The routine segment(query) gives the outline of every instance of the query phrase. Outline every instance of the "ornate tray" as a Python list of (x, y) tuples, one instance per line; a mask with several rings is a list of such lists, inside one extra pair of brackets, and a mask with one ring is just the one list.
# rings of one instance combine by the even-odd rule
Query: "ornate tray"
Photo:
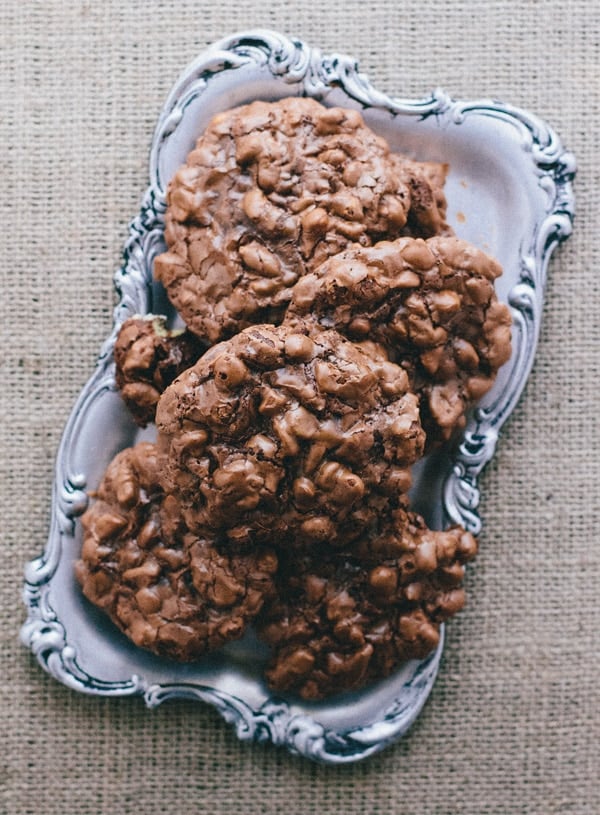
[(114, 330), (102, 348), (94, 374), (84, 388), (67, 423), (57, 457), (50, 536), (44, 553), (26, 567), (24, 598), (29, 614), (20, 636), (45, 670), (69, 687), (84, 693), (109, 696), (142, 695), (149, 707), (178, 696), (209, 702), (234, 726), (240, 739), (267, 740), (312, 759), (335, 764), (359, 760), (385, 747), (406, 732), (419, 713), (433, 686), (444, 643), (427, 659), (406, 664), (395, 675), (363, 691), (312, 704), (271, 696), (260, 678), (264, 653), (251, 636), (194, 665), (179, 665), (138, 650), (84, 599), (74, 579), (73, 566), (81, 545), (80, 517), (109, 460), (121, 449), (153, 433), (136, 429), (115, 390), (112, 350), (119, 324), (133, 313), (165, 313), (177, 319), (161, 288), (152, 281), (153, 258), (162, 251), (166, 185), (211, 117), (219, 111), (259, 98), (270, 100), (292, 95), (309, 95), (326, 104), (360, 108), (369, 126), (387, 138), (393, 148), (419, 159), (446, 161), (451, 166), (447, 186), (449, 219), (458, 234), (498, 258), (505, 270), (497, 285), (498, 296), (511, 305), (514, 321), (512, 358), (500, 372), (494, 387), (474, 412), (454, 449), (430, 456), (417, 467), (413, 503), (435, 529), (455, 520), (476, 533), (480, 530), (478, 476), (495, 451), (499, 430), (516, 404), (531, 368), (539, 331), (548, 261), (554, 248), (571, 234), (574, 206), (571, 187), (576, 163), (547, 124), (528, 113), (494, 101), (455, 101), (440, 90), (419, 101), (388, 97), (374, 88), (349, 56), (329, 55), (269, 31), (251, 31), (217, 42), (187, 69), (175, 85), (159, 118), (150, 153), (150, 184), (125, 245), (123, 265), (114, 278), (119, 300), (114, 312)]

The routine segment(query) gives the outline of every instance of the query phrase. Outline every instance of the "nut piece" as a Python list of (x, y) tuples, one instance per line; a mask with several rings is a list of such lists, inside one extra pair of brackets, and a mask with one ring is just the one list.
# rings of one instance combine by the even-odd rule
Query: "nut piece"
[(150, 314), (143, 317), (133, 317), (125, 321), (121, 327), (114, 348), (114, 355), (116, 367), (116, 384), (136, 423), (143, 427), (154, 421), (156, 405), (161, 394), (179, 374), (195, 362), (204, 350), (203, 344), (188, 330), (167, 330), (165, 317)]
[(273, 690), (293, 692), (308, 700), (318, 700), (335, 693), (359, 689), (369, 682), (385, 677), (407, 660), (426, 657), (439, 643), (439, 625), (463, 608), (465, 598), (462, 583), (465, 563), (476, 555), (477, 545), (474, 537), (459, 526), (443, 532), (428, 530), (422, 518), (413, 513), (399, 511), (386, 531), (380, 535), (377, 554), (368, 543), (358, 546), (357, 551), (369, 552), (372, 559), (353, 559), (334, 555), (298, 558), (283, 556), (277, 579), (278, 597), (265, 606), (258, 622), (259, 635), (274, 651), (265, 676)]
[(324, 260), (355, 242), (367, 246), (378, 240), (408, 233), (423, 237), (452, 232), (444, 221), (445, 205), (443, 190), (445, 166), (419, 163), (391, 155), (387, 143), (367, 127), (358, 111), (324, 107), (309, 98), (291, 98), (272, 102), (255, 102), (220, 114), (214, 117), (168, 188), (165, 237), (169, 250), (156, 258), (154, 272), (191, 331), (211, 344), (230, 336), (252, 323), (281, 322), (295, 282)]
[(361, 348), (332, 331), (323, 331), (311, 338), (299, 324), (293, 328), (259, 324), (211, 348), (195, 365), (182, 374), (162, 395), (157, 409), (158, 445), (161, 455), (161, 483), (166, 492), (180, 496), (187, 525), (193, 530), (208, 528), (229, 538), (235, 546), (264, 542), (285, 548), (323, 544), (344, 548), (385, 512), (403, 504), (410, 482), (408, 467), (422, 455), (424, 442), (416, 397), (407, 390), (407, 374), (372, 348)]
[(97, 492), (97, 499), (82, 517), (84, 536), (81, 558), (74, 569), (86, 597), (109, 615), (115, 624), (138, 646), (179, 661), (190, 661), (243, 635), (248, 623), (256, 617), (265, 599), (273, 593), (273, 576), (277, 567), (276, 556), (266, 548), (234, 556), (222, 553), (213, 538), (189, 534), (183, 522), (178, 501), (174, 496), (165, 496), (159, 486), (156, 451), (151, 443), (142, 443), (119, 453), (109, 466)]
[(371, 247), (353, 247), (327, 260), (296, 284), (286, 318), (286, 324), (311, 325), (311, 331), (334, 328), (350, 339), (381, 344), (392, 360), (407, 370), (411, 389), (420, 397), (422, 423), (427, 435), (427, 448), (431, 449), (449, 438), (455, 430), (464, 427), (466, 410), (492, 387), (498, 368), (508, 360), (511, 350), (510, 330), (511, 318), (508, 307), (498, 301), (494, 289), (494, 281), (501, 273), (501, 268), (493, 259), (466, 242), (453, 237), (434, 237), (427, 240), (408, 238), (381, 242)]

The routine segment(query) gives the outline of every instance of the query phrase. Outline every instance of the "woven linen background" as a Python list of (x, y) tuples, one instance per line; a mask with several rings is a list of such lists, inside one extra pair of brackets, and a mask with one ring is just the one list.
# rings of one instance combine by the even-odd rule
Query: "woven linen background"
[[(343, 2), (159, 0), (60, 1), (4, 0), (0, 3), (1, 289), (0, 488), (1, 570), (0, 812), (12, 815), (108, 815), (114, 813), (316, 813), (432, 815), (600, 813), (600, 435), (599, 431), (600, 263), (600, 184), (597, 141), (600, 130), (600, 6), (594, 0), (398, 2), (391, 0), (347, 0)], [(20, 598), (24, 563), (41, 552), (47, 538), (53, 464), (64, 422), (110, 328), (113, 303), (112, 279), (127, 231), (147, 182), (148, 149), (156, 118), (175, 77), (208, 43), (231, 32), (261, 26), (299, 37), (325, 50), (352, 53), (379, 88), (402, 97), (421, 97), (437, 85), (462, 98), (495, 97), (535, 112), (552, 123), (579, 161), (575, 233), (552, 259), (539, 349), (529, 385), (501, 437), (497, 456), (483, 478), (481, 553), (468, 575), (469, 606), (450, 625), (439, 679), (420, 718), (404, 740), (363, 763), (339, 768), (318, 766), (272, 747), (241, 743), (213, 710), (197, 703), (172, 702), (148, 712), (140, 699), (88, 699), (47, 677), (17, 638), (26, 614)]]

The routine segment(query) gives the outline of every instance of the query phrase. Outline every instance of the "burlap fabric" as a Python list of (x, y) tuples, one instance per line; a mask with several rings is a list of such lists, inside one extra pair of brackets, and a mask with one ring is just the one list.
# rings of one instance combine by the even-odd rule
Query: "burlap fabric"
[[(402, 813), (406, 815), (597, 813), (600, 809), (600, 612), (600, 446), (598, 396), (600, 326), (600, 177), (596, 143), (599, 129), (600, 7), (594, 0), (419, 1), (355, 0), (325, 4), (280, 0), (267, 5), (251, 0), (224, 4), (185, 0), (108, 0), (104, 2), (5, 0), (0, 5), (0, 141), (3, 159), (1, 208), (1, 502), (2, 546), (0, 811), (15, 815), (207, 812), (213, 813)], [(342, 768), (320, 767), (270, 747), (242, 744), (212, 710), (193, 703), (170, 703), (150, 713), (141, 701), (88, 698), (66, 689), (42, 672), (16, 638), (25, 614), (20, 598), (23, 564), (42, 550), (47, 535), (53, 462), (63, 425), (111, 323), (113, 273), (127, 229), (146, 184), (148, 146), (157, 115), (175, 77), (209, 42), (233, 31), (259, 26), (275, 28), (328, 50), (349, 51), (382, 89), (405, 97), (419, 96), (438, 84), (459, 98), (498, 97), (536, 112), (552, 123), (578, 158), (578, 211), (574, 235), (552, 260), (542, 334), (535, 368), (521, 403), (503, 432), (496, 460), (483, 479), (481, 554), (468, 575), (469, 607), (450, 626), (441, 673), (429, 702), (410, 734), (395, 746), (361, 764)]]

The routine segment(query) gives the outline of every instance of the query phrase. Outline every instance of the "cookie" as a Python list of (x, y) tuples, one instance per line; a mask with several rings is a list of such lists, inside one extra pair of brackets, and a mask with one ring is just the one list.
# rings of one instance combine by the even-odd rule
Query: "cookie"
[(423, 454), (424, 435), (419, 420), (417, 398), (409, 391), (406, 371), (369, 349), (347, 341), (335, 331), (323, 331), (311, 339), (301, 327), (253, 326), (212, 348), (165, 391), (157, 407), (158, 446), (161, 454), (161, 482), (166, 492), (181, 496), (186, 522), (191, 529), (209, 529), (237, 545), (267, 541), (283, 548), (317, 544), (345, 547), (381, 514), (405, 501), (410, 481), (409, 466)]
[(204, 350), (204, 345), (188, 330), (167, 330), (165, 317), (153, 315), (131, 317), (122, 324), (114, 346), (115, 372), (116, 383), (123, 399), (137, 424), (143, 427), (154, 421), (157, 402), (164, 389), (184, 370), (194, 363)]
[(456, 429), (465, 427), (465, 410), (491, 388), (498, 370), (511, 356), (511, 316), (507, 306), (497, 300), (493, 282), (502, 272), (498, 263), (479, 249), (456, 237), (435, 237), (425, 240), (405, 237), (392, 242), (385, 241), (369, 247), (354, 246), (326, 261), (296, 284), (286, 318), (288, 324), (310, 324), (314, 330), (334, 328), (353, 341), (368, 341), (382, 344), (392, 360), (407, 370), (411, 389), (421, 398), (421, 421), (426, 432), (428, 449), (448, 440)]
[(253, 323), (281, 323), (293, 287), (300, 277), (353, 242), (368, 246), (379, 239), (399, 237), (408, 226), (426, 238), (438, 229), (448, 229), (443, 217), (445, 205), (441, 183), (445, 173), (391, 156), (387, 143), (368, 129), (358, 111), (324, 107), (310, 98), (290, 98), (272, 102), (259, 101), (215, 115), (168, 187), (165, 232), (168, 251), (156, 258), (154, 272), (191, 331), (212, 344), (233, 334)]
[(233, 556), (221, 552), (210, 537), (191, 535), (184, 526), (177, 497), (164, 495), (159, 485), (155, 445), (144, 442), (120, 452), (110, 464), (98, 489), (96, 499), (82, 517), (83, 547), (75, 572), (86, 597), (105, 612), (133, 643), (160, 656), (182, 661), (191, 661), (240, 637), (273, 591), (273, 576), (278, 565), (274, 553), (264, 549)]
[(258, 635), (272, 648), (272, 656), (266, 671), (267, 682), (274, 691), (294, 693), (307, 700), (318, 700), (339, 692), (356, 690), (391, 673), (407, 660), (424, 658), (438, 646), (440, 625), (463, 607), (466, 598), (462, 585), (465, 563), (475, 556), (478, 546), (472, 535), (458, 526), (443, 532), (429, 530), (417, 514), (404, 512), (396, 514), (394, 525), (381, 535), (378, 547), (380, 554), (388, 546), (388, 556), (383, 559), (363, 560), (337, 556), (283, 557), (277, 578), (278, 598), (265, 606), (258, 622)]
[[(407, 214), (407, 221), (400, 234), (407, 236), (426, 238), (438, 235), (452, 235), (453, 231), (446, 219), (447, 202), (444, 190), (449, 165), (433, 162), (422, 162), (412, 161), (398, 154), (391, 154), (390, 158), (395, 170), (408, 188), (410, 197), (410, 204)], [(393, 238), (393, 235), (386, 235), (385, 238)]]

